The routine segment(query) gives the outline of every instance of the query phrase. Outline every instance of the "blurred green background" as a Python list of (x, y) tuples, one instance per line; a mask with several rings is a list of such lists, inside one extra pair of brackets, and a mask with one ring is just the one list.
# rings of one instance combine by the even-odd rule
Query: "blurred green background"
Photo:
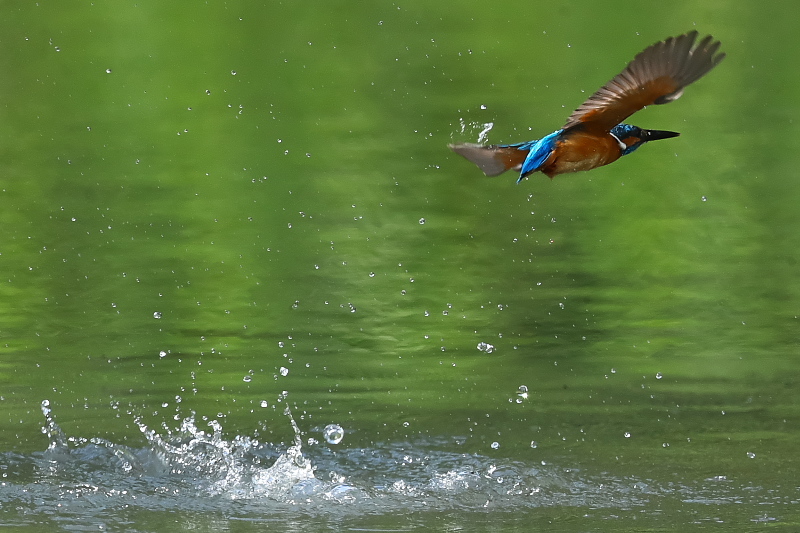
[[(47, 398), (65, 432), (141, 444), (138, 427), (111, 406), (139, 413), (152, 425), (194, 412), (218, 419), (228, 432), (288, 442), (292, 433), (275, 400), (285, 390), (302, 430), (312, 434), (333, 421), (348, 431), (343, 446), (368, 446), (421, 436), (464, 436), (464, 449), (524, 461), (553, 461), (615, 473), (698, 479), (724, 474), (743, 483), (784, 487), (795, 498), (800, 309), (796, 103), (798, 47), (786, 45), (799, 28), (782, 3), (672, 2), (668, 4), (513, 2), (68, 2), (0, 4), (0, 407), (0, 449), (28, 453), (45, 448), (39, 404)], [(679, 131), (682, 136), (646, 146), (631, 157), (589, 173), (548, 178), (537, 174), (517, 186), (513, 174), (490, 179), (445, 147), (450, 142), (473, 142), (490, 122), (489, 142), (516, 142), (540, 137), (560, 127), (572, 110), (649, 44), (692, 29), (720, 38), (728, 58), (674, 104), (645, 110), (629, 121), (641, 127)]]

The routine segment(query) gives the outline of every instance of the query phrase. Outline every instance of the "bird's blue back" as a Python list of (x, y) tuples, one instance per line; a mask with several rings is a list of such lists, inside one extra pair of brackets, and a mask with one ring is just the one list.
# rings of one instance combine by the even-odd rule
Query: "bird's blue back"
[(558, 130), (540, 139), (522, 143), (507, 145), (500, 145), (504, 148), (517, 148), (521, 150), (528, 150), (529, 152), (521, 168), (518, 182), (522, 180), (522, 177), (535, 170), (541, 167), (552, 153), (555, 148), (558, 136), (565, 130)]

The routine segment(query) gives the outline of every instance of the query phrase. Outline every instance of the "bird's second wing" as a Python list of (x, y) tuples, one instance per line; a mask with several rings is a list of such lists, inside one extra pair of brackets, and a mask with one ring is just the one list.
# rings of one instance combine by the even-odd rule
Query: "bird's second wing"
[(563, 129), (567, 129), (582, 124), (587, 131), (606, 132), (637, 111), (648, 105), (668, 103), (680, 97), (684, 88), (706, 74), (724, 59), (725, 53), (716, 53), (721, 43), (708, 34), (695, 45), (698, 32), (692, 31), (685, 34), (667, 39), (650, 46), (636, 56), (623, 71), (602, 87), (572, 113)]

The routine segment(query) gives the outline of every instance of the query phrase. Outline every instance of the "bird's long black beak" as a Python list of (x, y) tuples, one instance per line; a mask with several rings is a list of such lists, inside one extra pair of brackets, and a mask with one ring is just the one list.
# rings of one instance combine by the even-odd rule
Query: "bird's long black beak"
[(647, 142), (657, 140), (665, 139), (675, 137), (680, 135), (680, 133), (676, 132), (660, 130), (642, 130), (641, 134), (642, 134), (641, 138), (643, 142)]

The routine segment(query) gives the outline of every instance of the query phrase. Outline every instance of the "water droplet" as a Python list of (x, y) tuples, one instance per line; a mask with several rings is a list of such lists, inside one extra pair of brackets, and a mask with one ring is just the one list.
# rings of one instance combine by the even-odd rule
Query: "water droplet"
[(250, 383), (252, 381), (252, 377), (250, 375), (246, 375), (243, 377), (243, 381), (246, 383)]
[(528, 387), (524, 385), (520, 385), (518, 389), (517, 394), (520, 398), (525, 399), (529, 398), (528, 397)]
[(751, 459), (754, 459), (756, 456), (756, 454), (752, 452), (747, 452), (747, 457)]
[(230, 74), (235, 76), (237, 73), (235, 70), (233, 70), (230, 72), (232, 73)]
[(624, 434), (625, 439), (626, 438), (630, 438), (631, 437), (631, 433), (626, 431)]
[(158, 319), (162, 318), (162, 313), (157, 311), (153, 313), (153, 317), (154, 319)]
[(425, 218), (420, 218), (419, 220), (419, 224), (421, 225), (425, 224), (426, 221)]
[(262, 400), (260, 403), (260, 407), (264, 408), (268, 407), (268, 402), (266, 400)]
[(323, 431), (323, 435), (326, 441), (330, 444), (339, 444), (342, 440), (344, 436), (344, 431), (342, 427), (336, 424), (330, 424), (325, 427)]
[(658, 379), (659, 380), (663, 378), (663, 375), (659, 372), (657, 372), (655, 376), (657, 380)]
[(538, 447), (538, 443), (534, 440), (532, 440), (530, 444), (530, 447), (534, 449)]
[(487, 353), (492, 353), (494, 350), (494, 346), (485, 342), (479, 342), (477, 346), (478, 351), (484, 352)]
[(108, 74), (109, 74), (113, 71), (109, 68), (108, 68), (104, 71)]
[(280, 374), (285, 377), (286, 376), (288, 375), (289, 371), (289, 369), (285, 367), (280, 367)]
[(159, 357), (162, 358), (166, 357), (167, 353), (167, 352), (162, 350), (162, 351), (159, 352)]
[(495, 441), (491, 443), (491, 448), (497, 450), (495, 449), (499, 449), (500, 445), (499, 442)]
[(705, 202), (707, 201), (707, 197), (705, 196), (701, 196), (701, 201)]

